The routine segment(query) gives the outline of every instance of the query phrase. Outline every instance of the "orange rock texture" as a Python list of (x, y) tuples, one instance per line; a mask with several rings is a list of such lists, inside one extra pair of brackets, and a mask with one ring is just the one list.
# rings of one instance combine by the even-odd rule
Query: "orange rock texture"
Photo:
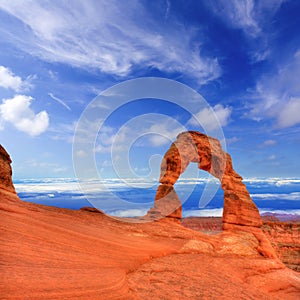
[(149, 217), (156, 216), (160, 216), (175, 220), (178, 222), (181, 218), (181, 204), (173, 186), (184, 171), (191, 162), (197, 163), (199, 168), (208, 172), (220, 180), (224, 195), (223, 225), (223, 229), (232, 231), (237, 230), (251, 232), (259, 242), (259, 251), (267, 257), (277, 257), (269, 241), (265, 236), (260, 228), (262, 224), (258, 210), (245, 186), (242, 182), (242, 177), (234, 171), (231, 158), (229, 154), (223, 151), (220, 142), (216, 139), (195, 131), (187, 131), (178, 135), (176, 140), (170, 147), (164, 156), (161, 166), (160, 185), (157, 190), (154, 206), (148, 213)]
[(0, 188), (11, 192), (15, 193), (15, 190), (12, 181), (12, 175), (11, 162), (12, 162), (9, 155), (3, 147), (4, 146), (0, 145)]
[(300, 272), (300, 222), (274, 222), (268, 221), (263, 223), (262, 229), (265, 234), (270, 241), (272, 245), (275, 250), (277, 255), (285, 265), (294, 270)]
[[(0, 187), (0, 299), (7, 299), (157, 299), (299, 299), (300, 279), (298, 273), (286, 268), (279, 260), (262, 256), (259, 251), (260, 243), (252, 232), (229, 230), (210, 236), (185, 228), (179, 224), (164, 219), (154, 222), (144, 222), (141, 218), (139, 223), (133, 223), (131, 219), (119, 219), (111, 218), (100, 211), (88, 208), (81, 210), (71, 210), (23, 202), (17, 196), (11, 189), (3, 188), (3, 182)], [(6, 163), (10, 160), (5, 155)]]
[[(263, 216), (262, 219), (263, 224), (261, 228), (265, 235), (271, 242), (272, 246), (280, 260), (288, 267), (296, 271), (300, 272), (300, 216), (298, 219), (281, 222), (275, 217)], [(216, 217), (189, 217), (181, 220), (181, 224), (186, 227), (191, 229), (209, 234), (215, 234), (221, 232), (222, 226), (222, 218)]]
[(224, 204), (223, 221), (225, 230), (227, 224), (239, 225), (244, 226), (260, 227), (262, 224), (258, 210), (251, 198), (245, 186), (242, 182), (242, 177), (233, 170), (231, 158), (229, 154), (223, 151), (220, 142), (216, 139), (195, 131), (188, 131), (178, 135), (176, 140), (171, 146), (165, 155), (161, 165), (161, 175), (159, 180), (161, 184), (158, 188), (155, 203), (155, 208), (163, 201), (170, 204), (167, 210), (165, 203), (164, 210), (160, 213), (169, 217), (171, 213), (173, 217), (180, 219), (181, 215), (180, 202), (173, 199), (177, 196), (168, 196), (168, 199), (165, 198), (170, 190), (174, 194), (173, 186), (184, 171), (191, 162), (197, 163), (199, 168), (208, 172), (220, 180), (222, 188), (224, 191)]

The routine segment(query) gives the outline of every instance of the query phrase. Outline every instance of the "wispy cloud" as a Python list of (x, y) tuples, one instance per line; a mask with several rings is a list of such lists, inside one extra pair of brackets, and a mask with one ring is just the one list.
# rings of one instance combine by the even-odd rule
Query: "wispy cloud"
[(132, 119), (118, 131), (111, 127), (104, 125), (98, 135), (97, 144), (95, 151), (99, 153), (124, 152), (134, 146), (141, 147), (159, 147), (170, 143), (174, 141), (179, 133), (188, 130), (185, 126), (181, 124), (174, 118), (168, 117), (167, 115), (153, 114), (150, 113)]
[(232, 144), (238, 142), (240, 139), (234, 136), (235, 137), (227, 138), (226, 140), (227, 145), (228, 144)]
[(48, 93), (48, 94), (51, 98), (59, 103), (67, 109), (71, 111), (71, 108), (61, 99), (55, 96), (51, 93)]
[[(77, 122), (69, 122), (71, 123), (67, 123), (57, 124), (49, 128), (49, 132), (51, 132), (51, 138), (54, 140), (60, 140), (65, 141), (68, 143), (72, 143), (73, 141), (74, 132), (77, 124)], [(82, 156), (83, 157), (84, 156), (83, 152), (78, 154)]]
[(287, 200), (288, 201), (300, 201), (300, 192), (293, 192), (291, 193), (273, 193), (251, 194), (251, 197), (254, 199), (258, 199), (261, 201)]
[[(278, 52), (278, 37), (282, 35), (281, 29), (275, 25), (279, 17), (275, 19), (276, 14), (286, 0), (270, 1), (238, 0), (229, 1), (223, 0), (218, 1), (213, 1), (207, 4), (217, 17), (221, 19), (227, 27), (241, 30), (247, 45), (247, 54), (252, 64), (264, 60), (269, 60), (269, 66), (265, 68), (264, 72), (257, 76), (256, 85), (247, 96), (251, 98), (252, 103), (247, 105), (247, 116), (257, 121), (266, 120), (273, 120), (274, 127), (278, 129), (287, 128), (296, 125), (300, 123), (300, 118), (297, 112), (300, 108), (300, 91), (298, 79), (300, 76), (300, 50), (293, 48), (288, 44)], [(292, 28), (284, 30), (291, 30)]]
[(255, 4), (253, 0), (241, 0), (243, 1), (236, 0), (230, 1), (222, 0), (220, 1), (216, 1), (212, 3), (212, 7), (214, 12), (231, 26), (236, 28), (243, 29), (247, 34), (256, 35), (259, 33), (260, 29), (258, 22), (256, 18), (255, 9)]
[(132, 128), (128, 127), (124, 127), (121, 132), (116, 133), (115, 129), (109, 126), (102, 126), (101, 131), (98, 135), (97, 140), (97, 145), (95, 148), (95, 152), (98, 153), (111, 153), (113, 147), (114, 151), (118, 152), (122, 152), (126, 150), (127, 146), (127, 141), (126, 137), (129, 139), (133, 132), (132, 133)]
[(263, 75), (257, 82), (256, 87), (252, 94), (252, 98), (253, 104), (251, 104), (252, 107), (248, 115), (255, 120), (261, 120), (265, 118), (271, 118), (276, 120), (276, 126), (279, 128), (285, 128), (293, 126), (300, 123), (300, 117), (299, 113), (300, 107), (300, 88), (298, 80), (300, 77), (300, 49), (294, 55), (278, 66), (276, 70)]
[[(200, 55), (201, 43), (193, 39), (199, 28), (187, 28), (175, 20), (166, 23), (150, 14), (142, 2), (134, 1), (127, 2), (113, 1), (92, 1), (76, 2), (69, 6), (66, 2), (54, 1), (49, 4), (45, 2), (27, 1), (8, 1), (1, 3), (1, 8), (22, 22), (8, 25), (2, 24), (2, 31), (22, 50), (47, 61), (64, 63), (83, 68), (97, 70), (109, 74), (124, 76), (131, 74), (133, 68), (144, 67), (156, 68), (168, 72), (180, 72), (197, 79), (201, 84), (220, 77), (221, 71), (218, 61), (215, 57)], [(26, 25), (26, 31), (18, 26)]]
[(300, 183), (300, 179), (292, 178), (250, 178), (244, 178), (243, 181), (248, 183), (252, 186), (255, 187), (259, 187), (263, 185), (267, 186), (268, 185), (274, 185), (279, 187), (282, 186), (287, 186), (293, 184), (298, 184)]
[(293, 97), (289, 99), (289, 100), (283, 107), (280, 111), (278, 115), (278, 124), (280, 128), (284, 128), (293, 126), (297, 124), (300, 124), (300, 97), (294, 98), (296, 97)]
[(241, 0), (233, 0), (229, 1), (223, 0), (218, 1), (214, 1), (210, 2), (210, 7), (216, 15), (217, 15), (233, 28), (237, 28), (243, 30), (245, 34), (251, 37), (256, 37), (259, 35), (264, 34), (263, 31), (264, 27), (270, 18), (272, 18), (277, 11), (285, 0), (269, 1)]
[(202, 127), (206, 130), (212, 131), (219, 127), (220, 126), (226, 126), (229, 122), (232, 109), (231, 107), (225, 107), (220, 104), (218, 104), (213, 107), (213, 109), (205, 108), (199, 111), (195, 116), (190, 119), (189, 123), (193, 125), (197, 125), (199, 120)]
[(150, 135), (149, 136), (148, 140), (150, 144), (150, 145), (155, 147), (164, 145), (169, 144), (176, 140), (177, 135), (181, 132), (187, 130), (184, 126), (179, 124), (176, 120), (172, 119), (168, 119), (168, 120), (160, 122), (156, 124), (153, 124), (147, 131), (150, 133), (154, 133)]
[[(49, 171), (54, 175), (60, 174), (64, 174), (68, 169), (69, 168), (65, 166), (54, 162), (40, 161), (36, 159), (28, 159), (30, 160), (23, 161), (22, 165), (16, 167), (18, 171), (23, 170), (27, 168), (39, 170), (41, 172), (49, 172)], [(56, 185), (57, 184), (57, 180), (56, 182), (55, 179), (50, 180), (50, 181), (53, 185), (55, 181)], [(39, 192), (39, 190), (37, 187), (37, 192)], [(49, 180), (48, 183), (49, 185)]]
[(42, 111), (36, 114), (31, 108), (30, 106), (33, 99), (32, 97), (24, 95), (17, 95), (10, 99), (3, 99), (3, 101), (0, 105), (0, 111), (1, 119), (13, 125), (17, 129), (30, 135), (31, 136), (37, 136), (46, 131), (49, 125), (49, 117), (47, 111)]
[(275, 141), (277, 140), (269, 139), (263, 142), (263, 143), (258, 146), (258, 148), (272, 147), (272, 146), (276, 145), (277, 142)]
[(269, 56), (271, 52), (269, 44), (270, 43), (269, 39), (268, 32), (272, 23), (272, 19), (281, 6), (287, 0), (267, 1), (243, 0), (232, 0), (230, 1), (224, 0), (212, 1), (207, 4), (214, 13), (229, 26), (233, 28), (242, 30), (245, 36), (250, 42), (248, 51), (251, 57), (254, 62), (260, 61), (265, 59)]
[(271, 161), (273, 161), (277, 159), (276, 155), (274, 154), (270, 155), (269, 155), (267, 159)]

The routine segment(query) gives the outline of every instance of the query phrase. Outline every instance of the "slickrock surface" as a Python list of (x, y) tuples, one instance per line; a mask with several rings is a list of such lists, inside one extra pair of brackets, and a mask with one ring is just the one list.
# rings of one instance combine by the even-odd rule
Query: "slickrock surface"
[(258, 250), (260, 246), (253, 233), (244, 231), (224, 231), (219, 234), (210, 236), (185, 228), (179, 224), (163, 219), (157, 222), (141, 223), (130, 223), (123, 219), (117, 220), (109, 217), (99, 211), (87, 208), (78, 211), (22, 202), (13, 191), (3, 189), (1, 184), (0, 193), (0, 299), (144, 299), (299, 299), (300, 281), (299, 274), (287, 268), (277, 259), (263, 257)]
[[(287, 267), (296, 271), (300, 272), (300, 217), (296, 220), (296, 217), (294, 217), (295, 220), (287, 220), (284, 222), (280, 222), (276, 217), (264, 216), (262, 218), (262, 229), (267, 238), (269, 239), (279, 258)], [(184, 227), (209, 234), (216, 234), (221, 232), (222, 224), (222, 218), (216, 217), (190, 217), (182, 219), (181, 223)]]

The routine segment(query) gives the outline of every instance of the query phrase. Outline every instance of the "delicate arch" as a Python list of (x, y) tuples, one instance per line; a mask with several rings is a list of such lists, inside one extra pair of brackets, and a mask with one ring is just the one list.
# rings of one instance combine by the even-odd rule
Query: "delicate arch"
[(181, 203), (173, 187), (181, 174), (183, 173), (190, 162), (197, 162), (199, 168), (208, 172), (220, 180), (222, 188), (224, 192), (223, 227), (226, 228), (226, 224), (230, 224), (257, 227), (261, 227), (261, 221), (258, 209), (252, 200), (248, 191), (242, 181), (242, 177), (233, 170), (231, 156), (223, 150), (219, 141), (216, 139), (195, 131), (187, 131), (178, 135), (176, 140), (165, 154), (161, 165), (160, 184), (157, 190), (153, 209), (152, 207), (148, 213), (149, 217), (158, 215), (175, 219), (181, 219), (182, 215), (182, 210)]

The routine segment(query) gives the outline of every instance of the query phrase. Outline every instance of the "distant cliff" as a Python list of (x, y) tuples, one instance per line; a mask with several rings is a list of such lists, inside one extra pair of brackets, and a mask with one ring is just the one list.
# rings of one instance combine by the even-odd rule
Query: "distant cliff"
[(300, 272), (300, 223), (294, 222), (274, 222), (268, 221), (263, 223), (262, 229), (267, 237), (271, 242), (274, 249), (275, 249), (278, 256), (285, 265), (294, 270)]

